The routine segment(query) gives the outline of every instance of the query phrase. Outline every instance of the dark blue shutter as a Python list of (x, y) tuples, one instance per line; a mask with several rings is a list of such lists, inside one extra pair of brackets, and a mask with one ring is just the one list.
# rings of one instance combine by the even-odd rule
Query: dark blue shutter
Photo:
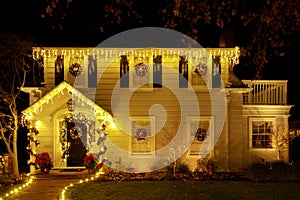
[(57, 85), (61, 83), (63, 80), (64, 82), (64, 56), (62, 55), (58, 55), (55, 61), (55, 85)]
[(220, 56), (213, 56), (212, 61), (212, 88), (220, 88), (221, 86), (221, 71)]
[(120, 61), (120, 87), (123, 88), (129, 88), (129, 64), (128, 59), (126, 55), (122, 55)]
[(97, 86), (97, 58), (93, 56), (89, 55), (88, 58), (88, 87), (91, 88), (96, 88)]
[(153, 87), (156, 88), (162, 88), (162, 55), (155, 56), (153, 56)]
[(188, 86), (188, 62), (186, 56), (180, 56), (179, 63), (179, 88), (187, 88)]

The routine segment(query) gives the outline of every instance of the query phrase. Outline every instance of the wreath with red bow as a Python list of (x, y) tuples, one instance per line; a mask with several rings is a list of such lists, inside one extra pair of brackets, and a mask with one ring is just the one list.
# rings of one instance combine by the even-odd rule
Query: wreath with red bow
[(195, 138), (196, 137), (198, 141), (204, 141), (207, 136), (207, 132), (206, 129), (200, 128), (198, 128), (195, 134)]
[(148, 68), (147, 65), (144, 64), (144, 63), (140, 63), (136, 65), (134, 69), (135, 69), (135, 73), (139, 76), (143, 76), (148, 72)]
[(139, 128), (135, 130), (134, 135), (137, 139), (138, 141), (143, 140), (145, 140), (146, 136), (147, 138), (147, 133), (145, 129), (143, 128)]

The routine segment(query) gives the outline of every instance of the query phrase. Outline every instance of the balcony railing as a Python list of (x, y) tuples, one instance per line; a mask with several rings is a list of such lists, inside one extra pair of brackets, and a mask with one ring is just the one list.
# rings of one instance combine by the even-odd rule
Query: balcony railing
[(287, 80), (243, 80), (243, 83), (247, 85), (250, 88), (252, 88), (252, 91), (244, 94), (243, 99), (244, 104), (271, 105), (286, 105), (287, 103)]

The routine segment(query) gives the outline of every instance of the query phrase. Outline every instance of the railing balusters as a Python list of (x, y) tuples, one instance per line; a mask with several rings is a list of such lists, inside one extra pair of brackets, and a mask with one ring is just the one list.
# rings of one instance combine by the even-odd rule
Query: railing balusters
[(244, 84), (248, 85), (248, 87), (254, 89), (248, 94), (244, 94), (244, 103), (247, 104), (261, 104), (282, 105), (286, 105), (287, 103), (287, 80), (252, 80), (254, 81), (248, 80), (243, 80)]

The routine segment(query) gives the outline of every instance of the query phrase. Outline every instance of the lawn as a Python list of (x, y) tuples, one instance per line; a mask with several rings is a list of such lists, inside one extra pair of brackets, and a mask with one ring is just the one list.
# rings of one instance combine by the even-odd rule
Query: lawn
[(74, 185), (66, 190), (65, 195), (65, 200), (94, 200), (98, 199), (105, 200), (151, 200), (155, 199), (158, 200), (196, 200), (200, 199), (211, 200), (227, 199), (234, 200), (249, 200), (247, 199), (265, 200), (300, 199), (300, 183), (285, 182), (269, 183), (255, 183), (248, 181), (224, 181), (208, 180), (194, 181), (190, 180), (186, 181), (146, 181), (123, 181), (119, 182), (113, 181), (92, 181)]

